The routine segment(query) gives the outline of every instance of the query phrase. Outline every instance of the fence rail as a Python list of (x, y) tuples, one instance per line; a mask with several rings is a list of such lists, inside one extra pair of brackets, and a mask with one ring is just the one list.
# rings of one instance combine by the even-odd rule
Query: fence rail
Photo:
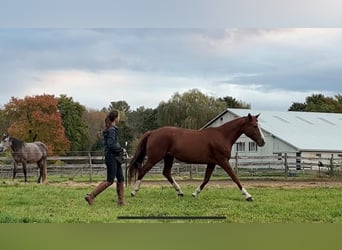
[[(330, 158), (310, 158), (291, 156), (286, 155), (280, 156), (275, 155), (247, 157), (236, 155), (229, 161), (237, 175), (244, 176), (268, 175), (285, 176), (294, 176), (298, 174), (303, 174), (314, 173), (328, 175), (342, 175), (342, 160), (338, 161)], [(103, 156), (89, 152), (87, 155), (67, 156), (52, 156), (48, 157), (48, 175), (68, 176), (69, 178), (73, 178), (77, 176), (88, 176), (91, 181), (95, 175), (105, 175), (106, 169)], [(176, 161), (172, 169), (172, 174), (190, 179), (204, 175), (206, 166), (199, 164), (188, 164)], [(11, 157), (4, 155), (0, 155), (0, 178), (8, 178), (12, 177), (13, 166)], [(148, 175), (161, 175), (163, 168), (163, 162), (160, 162), (149, 171)], [(38, 170), (35, 164), (28, 164), (27, 169), (28, 176), (38, 176)], [(212, 174), (215, 176), (226, 176), (226, 174), (221, 168), (217, 167)], [(22, 175), (21, 166), (18, 166), (18, 179)], [(123, 165), (126, 169), (128, 160)]]

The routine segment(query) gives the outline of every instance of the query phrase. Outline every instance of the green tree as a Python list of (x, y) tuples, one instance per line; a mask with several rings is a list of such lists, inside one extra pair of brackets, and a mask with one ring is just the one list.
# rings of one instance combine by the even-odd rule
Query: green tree
[(335, 99), (336, 99), (338, 103), (342, 105), (342, 95), (341, 94), (337, 94), (336, 96), (335, 94)]
[(174, 126), (192, 129), (198, 129), (200, 128), (211, 119), (224, 110), (226, 107), (225, 103), (213, 97), (205, 95), (195, 88), (183, 94), (175, 93), (169, 101), (160, 103), (157, 108), (158, 114), (158, 125), (161, 126), (169, 125)]
[(74, 102), (72, 97), (68, 97), (65, 95), (61, 95), (58, 99), (58, 108), (61, 115), (63, 124), (65, 131), (65, 133), (71, 144), (70, 151), (84, 151), (89, 150), (90, 146), (90, 138), (85, 119), (83, 114), (87, 111), (84, 106), (77, 102)]
[(228, 96), (225, 97), (217, 99), (219, 100), (217, 101), (221, 101), (225, 103), (226, 103), (226, 107), (229, 108), (235, 108), (250, 109), (251, 107), (251, 105), (241, 101), (239, 101), (236, 99), (232, 97)]
[(130, 107), (126, 101), (122, 100), (119, 100), (121, 101), (111, 102), (111, 103), (107, 110), (109, 111), (112, 110), (117, 110), (126, 114), (127, 113), (130, 111)]
[(337, 95), (334, 97), (327, 97), (322, 94), (313, 94), (310, 96), (306, 97), (306, 102), (304, 103), (293, 103), (291, 106), (288, 110), (291, 111), (297, 111), (314, 112), (341, 113), (342, 111), (342, 99), (341, 95)]
[(128, 114), (128, 123), (129, 125), (132, 129), (134, 134), (136, 135), (140, 135), (146, 132), (146, 131), (155, 129), (158, 127), (157, 118), (157, 111), (156, 109), (148, 108), (146, 110), (146, 108), (142, 106), (133, 111), (129, 113)]
[(294, 102), (290, 107), (288, 110), (289, 111), (305, 111), (307, 105), (304, 103)]
[(107, 112), (94, 110), (87, 110), (84, 115), (88, 130), (88, 133), (90, 137), (91, 150), (94, 151), (99, 151), (103, 149), (102, 132), (102, 131), (104, 127), (104, 122)]
[(2, 134), (7, 132), (7, 130), (10, 126), (11, 125), (10, 120), (4, 109), (0, 109), (0, 134), (1, 132), (0, 136), (2, 136)]

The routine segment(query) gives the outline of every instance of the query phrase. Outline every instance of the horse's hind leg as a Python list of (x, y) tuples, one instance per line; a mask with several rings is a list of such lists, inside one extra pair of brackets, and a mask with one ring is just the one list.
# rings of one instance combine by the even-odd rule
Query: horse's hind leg
[(24, 180), (26, 184), (27, 181), (27, 175), (26, 162), (23, 162), (22, 164), (24, 176)]
[(46, 179), (47, 164), (46, 159), (43, 159), (39, 161), (38, 160), (37, 164), (39, 171), (39, 176), (37, 182), (38, 183), (45, 183)]
[(173, 163), (174, 157), (168, 154), (164, 157), (164, 165), (163, 174), (170, 183), (174, 187), (178, 194), (178, 196), (183, 196), (184, 194), (179, 185), (171, 175), (171, 170)]
[(43, 168), (42, 163), (40, 160), (38, 163), (37, 161), (37, 166), (39, 170), (39, 174), (38, 178), (37, 183), (41, 183), (42, 179), (42, 174)]
[(197, 197), (201, 191), (202, 191), (205, 186), (209, 181), (214, 169), (215, 169), (215, 164), (207, 164), (207, 165), (204, 178), (202, 183), (197, 187), (194, 193), (192, 193), (193, 198), (194, 197)]
[(45, 183), (46, 182), (47, 170), (47, 160), (46, 158), (42, 160), (42, 183)]
[(136, 194), (139, 190), (142, 180), (142, 179), (145, 175), (156, 163), (152, 162), (151, 163), (148, 159), (147, 161), (143, 167), (139, 168), (138, 177), (134, 185), (133, 186), (133, 190), (131, 192), (131, 196), (135, 196)]

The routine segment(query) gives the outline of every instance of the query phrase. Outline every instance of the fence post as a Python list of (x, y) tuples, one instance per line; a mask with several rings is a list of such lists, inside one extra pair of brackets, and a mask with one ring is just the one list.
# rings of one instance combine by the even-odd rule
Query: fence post
[(330, 160), (330, 176), (334, 175), (334, 165), (333, 167), (334, 161), (333, 154), (331, 154), (331, 156), (329, 160)]
[(190, 164), (190, 172), (189, 170), (190, 180), (194, 179), (193, 178), (192, 167), (192, 164)]
[(284, 156), (284, 161), (285, 173), (285, 177), (289, 176), (288, 175), (288, 169), (289, 171), (288, 166), (288, 160), (287, 153), (285, 153)]
[(90, 181), (92, 181), (93, 170), (92, 165), (92, 161), (91, 154), (92, 153), (88, 152), (89, 161), (90, 171)]

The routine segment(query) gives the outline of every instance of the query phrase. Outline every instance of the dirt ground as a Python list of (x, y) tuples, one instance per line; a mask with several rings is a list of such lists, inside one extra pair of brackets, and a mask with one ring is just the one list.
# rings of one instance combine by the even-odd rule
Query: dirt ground
[[(290, 188), (298, 188), (313, 187), (311, 188), (320, 187), (342, 187), (342, 180), (321, 180), (310, 180), (306, 181), (300, 180), (241, 180), (242, 185), (247, 188), (248, 187), (267, 187)], [(57, 182), (59, 183), (48, 182), (47, 185), (65, 186), (84, 187), (96, 186), (99, 183), (95, 182), (90, 183), (82, 182), (67, 181), (65, 182)], [(229, 180), (211, 180), (207, 185), (207, 187), (236, 187), (236, 185), (233, 181)], [(153, 186), (157, 187), (170, 186), (170, 184), (165, 180), (153, 180), (155, 181), (147, 180), (143, 180), (141, 186)], [(180, 186), (197, 186), (201, 184), (201, 181), (197, 180), (177, 180)]]

